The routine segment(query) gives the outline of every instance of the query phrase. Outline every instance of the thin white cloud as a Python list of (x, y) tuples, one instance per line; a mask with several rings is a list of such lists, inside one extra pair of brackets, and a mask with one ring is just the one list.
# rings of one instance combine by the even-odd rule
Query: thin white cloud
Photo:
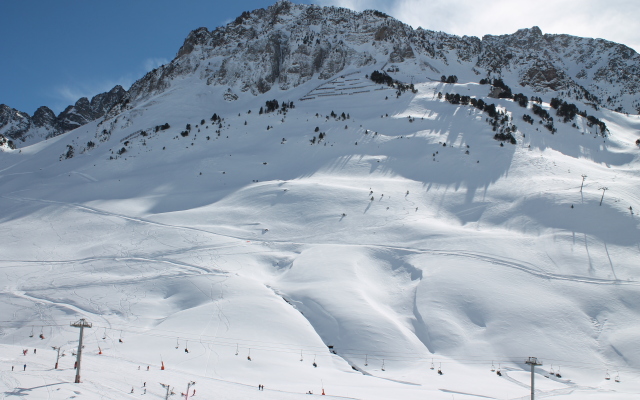
[(539, 26), (544, 33), (564, 33), (577, 36), (601, 38), (624, 44), (640, 52), (640, 32), (637, 20), (640, 15), (640, 0), (541, 0), (535, 1), (513, 0), (430, 0), (317, 0), (318, 4), (339, 6), (361, 11), (365, 9), (378, 9), (412, 26), (459, 35), (482, 36), (486, 34), (503, 34), (512, 33), (519, 29)]
[(115, 80), (89, 81), (69, 83), (56, 86), (51, 94), (53, 101), (51, 108), (54, 112), (58, 113), (62, 111), (69, 105), (75, 104), (77, 100), (83, 97), (90, 99), (97, 94), (106, 92), (112, 89), (115, 85), (120, 85), (127, 90), (136, 80), (141, 78), (144, 74), (169, 62), (166, 58), (147, 58), (135, 72), (127, 74)]
[(144, 65), (145, 73), (150, 71), (163, 65), (169, 63), (169, 62), (170, 61), (165, 58), (147, 58), (149, 59), (145, 60)]
[(116, 85), (120, 85), (127, 88), (134, 82), (130, 79), (125, 78), (115, 81), (78, 82), (76, 82), (55, 86), (51, 97), (53, 98), (53, 102), (50, 108), (56, 113), (63, 111), (68, 105), (72, 105), (76, 103), (76, 101), (83, 97), (90, 99), (97, 94), (109, 91)]

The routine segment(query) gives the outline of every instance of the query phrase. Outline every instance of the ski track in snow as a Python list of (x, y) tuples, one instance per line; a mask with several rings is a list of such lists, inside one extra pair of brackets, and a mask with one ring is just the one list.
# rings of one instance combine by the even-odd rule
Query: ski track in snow
[[(142, 378), (148, 382), (149, 398), (165, 397), (157, 382), (171, 383), (178, 395), (190, 379), (198, 380), (198, 397), (288, 399), (305, 399), (304, 390), (337, 385), (344, 399), (529, 399), (523, 367), (511, 359), (501, 378), (478, 373), (477, 358), (508, 351), (519, 354), (548, 339), (558, 340), (560, 332), (578, 340), (569, 352), (548, 340), (549, 353), (559, 360), (573, 360), (563, 380), (536, 374), (537, 398), (552, 397), (634, 399), (637, 392), (635, 330), (637, 280), (617, 279), (638, 276), (624, 257), (640, 249), (632, 240), (607, 243), (604, 226), (584, 231), (590, 222), (563, 225), (553, 220), (600, 200), (596, 187), (610, 185), (601, 214), (601, 222), (612, 216), (632, 227), (636, 220), (625, 208), (638, 202), (635, 186), (637, 158), (623, 143), (635, 143), (637, 126), (618, 114), (607, 118), (629, 125), (616, 130), (605, 147), (578, 118), (579, 131), (559, 122), (560, 132), (553, 136), (521, 122), (522, 114), (532, 112), (503, 99), (491, 99), (525, 128), (515, 136), (521, 146), (498, 149), (481, 111), (436, 100), (437, 91), (484, 96), (488, 88), (459, 72), (453, 63), (441, 72), (460, 74), (461, 84), (417, 83), (420, 95), (382, 100), (388, 92), (356, 93), (361, 85), (351, 85), (352, 96), (319, 97), (338, 77), (289, 92), (269, 92), (272, 97), (318, 95), (316, 99), (297, 103), (291, 114), (235, 115), (262, 106), (266, 97), (241, 96), (237, 103), (218, 103), (216, 87), (192, 90), (188, 79), (149, 100), (144, 115), (135, 109), (123, 111), (119, 125), (112, 119), (113, 142), (100, 142), (92, 153), (59, 162), (54, 140), (40, 145), (37, 164), (11, 158), (0, 170), (4, 193), (19, 218), (31, 210), (29, 203), (44, 204), (46, 213), (116, 222), (115, 239), (82, 253), (84, 243), (62, 249), (40, 243), (44, 235), (28, 243), (28, 230), (4, 234), (12, 246), (24, 246), (26, 255), (0, 257), (0, 269), (9, 284), (0, 291), (16, 325), (9, 329), (13, 345), (0, 346), (0, 365), (24, 360), (15, 354), (20, 347), (38, 346), (38, 358), (28, 355), (29, 366), (23, 375), (0, 370), (3, 398), (140, 398)], [(484, 290), (473, 279), (485, 265), (496, 266), (486, 276), (511, 270), (528, 275), (523, 283), (548, 287), (544, 280), (591, 285), (579, 295), (548, 292), (552, 300), (536, 298), (535, 293), (504, 294), (522, 301), (507, 322), (501, 319), (500, 306), (484, 305), (494, 324), (485, 323), (481, 301), (504, 295)], [(344, 225), (325, 227), (297, 208), (293, 221), (309, 229), (282, 231), (280, 239), (267, 239), (260, 213), (275, 207), (274, 218), (298, 202), (322, 209), (325, 194), (312, 188), (328, 174), (342, 180), (322, 188), (343, 198), (330, 200), (350, 213), (349, 218), (335, 216)], [(395, 259), (424, 254), (449, 263), (475, 293), (455, 293), (441, 298), (417, 291), (423, 278), (394, 265)], [(79, 315), (93, 319), (96, 329), (86, 335), (87, 379), (81, 387), (68, 383), (74, 369), (50, 370), (50, 345), (77, 346), (77, 333), (65, 319)], [(463, 250), (422, 241), (385, 240), (385, 230), (419, 229), (452, 236), (458, 232), (439, 227), (451, 223), (477, 224), (477, 242)], [(584, 234), (584, 242), (532, 244), (533, 252), (520, 252), (519, 238), (489, 244), (507, 247), (497, 255), (480, 240), (495, 227), (502, 238), (512, 224), (530, 237), (545, 229)], [(353, 286), (316, 274), (319, 264), (304, 272), (306, 259), (294, 268), (298, 255), (324, 246), (342, 255), (346, 264), (353, 264)], [(222, 212), (251, 214), (234, 230), (200, 222), (188, 211), (219, 202)], [(207, 120), (207, 131), (181, 138), (175, 128), (211, 115), (212, 107), (225, 118), (222, 135), (202, 144), (201, 137), (217, 128)], [(296, 178), (309, 178), (309, 187), (271, 201), (272, 193), (255, 180), (283, 185)], [(458, 358), (437, 347), (444, 342), (475, 343), (481, 354)], [(171, 122), (170, 136), (150, 135), (142, 148), (136, 132), (162, 122)], [(428, 361), (417, 355), (425, 349), (448, 367), (445, 376), (426, 375)], [(55, 215), (43, 225), (61, 247), (73, 235), (56, 225)], [(623, 384), (602, 381), (603, 369), (618, 363), (625, 367)], [(131, 209), (103, 210), (90, 200), (135, 200)], [(356, 225), (378, 231), (380, 242), (348, 237)], [(519, 316), (533, 309), (569, 327), (537, 326), (537, 316)], [(346, 106), (355, 117), (338, 123), (322, 116)], [(97, 121), (75, 131), (82, 142), (96, 139)], [(109, 161), (108, 146), (122, 146), (122, 138), (130, 140), (125, 156)], [(323, 147), (308, 145), (315, 125), (328, 134)], [(313, 314), (322, 314), (340, 333), (326, 336)], [(589, 174), (583, 193), (577, 194), (577, 178), (565, 172), (566, 163), (574, 174)], [(46, 199), (59, 185), (69, 191), (68, 202)], [(426, 71), (399, 62), (405, 81)], [(357, 191), (372, 186), (376, 200), (360, 204)], [(331, 339), (346, 344), (333, 357), (326, 347)], [(167, 145), (162, 164), (146, 153)], [(583, 352), (592, 358), (586, 372), (577, 369)], [(233, 354), (236, 348), (251, 349), (252, 362)], [(97, 196), (70, 197), (74, 190), (97, 190)], [(385, 372), (375, 367), (383, 354), (390, 354)], [(252, 127), (275, 125), (273, 138)], [(518, 323), (530, 324), (529, 333), (512, 334)], [(177, 224), (153, 221), (175, 212)], [(189, 181), (189, 174), (201, 171), (208, 181)], [(611, 279), (580, 275), (582, 261), (588, 274), (599, 272)], [(40, 168), (53, 153), (56, 158), (49, 171)], [(309, 360), (316, 352), (323, 362), (311, 369)], [(403, 122), (408, 115), (422, 115), (427, 121)], [(156, 370), (145, 375), (135, 368), (147, 364)], [(554, 218), (545, 213), (555, 207), (565, 207)], [(46, 340), (37, 339), (38, 329), (49, 329)], [(607, 304), (587, 297), (600, 291)], [(185, 140), (198, 153), (185, 155)], [(411, 196), (398, 192), (404, 185), (411, 185)], [(393, 187), (393, 201), (387, 205), (387, 187)], [(255, 396), (258, 382), (267, 384), (265, 391)], [(10, 216), (5, 226), (22, 230)], [(315, 306), (305, 315), (295, 305)], [(159, 359), (168, 363), (167, 371), (159, 372)], [(464, 144), (471, 144), (471, 155), (462, 155)], [(508, 222), (504, 214), (529, 220)], [(36, 327), (36, 338), (26, 338), (30, 327)], [(298, 362), (298, 349), (305, 352), (305, 363)], [(94, 347), (101, 345), (106, 354), (97, 356)], [(451, 208), (466, 192), (471, 197)], [(372, 362), (365, 372), (360, 357)], [(251, 132), (244, 132), (243, 121), (248, 119)], [(519, 210), (517, 202), (524, 197), (528, 202)], [(358, 68), (360, 82), (368, 70)], [(429, 218), (435, 225), (417, 226)], [(575, 290), (573, 284), (553, 288)], [(55, 140), (63, 149), (64, 135)], [(557, 298), (571, 305), (551, 303)]]
[[(544, 271), (530, 264), (521, 261), (509, 260), (484, 254), (465, 251), (445, 251), (434, 249), (424, 249), (373, 244), (334, 244), (342, 246), (356, 246), (397, 250), (419, 254), (428, 254), (449, 256), (474, 259), (517, 270), (545, 279), (561, 280), (592, 284), (613, 285), (626, 285), (639, 286), (640, 282), (636, 281), (628, 281), (597, 278), (575, 275), (556, 274)], [(156, 222), (145, 219), (112, 212), (77, 204), (29, 198), (18, 198), (6, 196), (0, 196), (11, 200), (20, 201), (37, 202), (60, 205), (75, 208), (99, 215), (113, 217), (142, 224), (148, 224), (163, 228), (198, 232), (226, 238), (267, 244), (272, 243), (295, 245), (330, 244), (332, 243), (307, 242), (279, 240), (266, 240), (228, 235), (197, 228)], [(157, 259), (151, 259), (137, 258), (143, 260), (168, 263), (200, 270), (204, 273), (214, 272), (225, 273), (221, 270), (212, 270), (180, 262)], [(10, 262), (21, 262), (39, 264), (55, 263), (57, 261), (22, 261), (16, 260)], [(70, 260), (62, 262), (67, 263), (84, 260)], [(128, 259), (115, 257), (112, 260), (123, 259)], [(90, 262), (91, 258), (84, 259)], [(8, 262), (8, 260), (0, 260), (1, 261)]]

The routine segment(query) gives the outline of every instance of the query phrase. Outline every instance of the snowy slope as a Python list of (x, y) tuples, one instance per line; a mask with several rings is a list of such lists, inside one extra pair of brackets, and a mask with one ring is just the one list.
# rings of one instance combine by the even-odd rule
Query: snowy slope
[[(92, 123), (44, 143), (1, 154), (3, 299), (2, 369), (5, 397), (27, 393), (32, 398), (67, 398), (73, 389), (85, 396), (126, 398), (132, 385), (138, 395), (145, 380), (158, 397), (163, 391), (158, 382), (181, 386), (196, 379), (198, 391), (233, 398), (250, 396), (259, 382), (266, 385), (265, 397), (301, 396), (309, 390), (354, 398), (521, 398), (529, 392), (524, 357), (537, 356), (546, 364), (539, 372), (537, 389), (562, 398), (634, 398), (638, 392), (640, 353), (634, 339), (638, 328), (638, 218), (628, 207), (639, 209), (637, 132), (640, 119), (604, 110), (596, 114), (608, 124), (611, 134), (604, 139), (576, 118), (579, 129), (557, 122), (557, 134), (521, 121), (521, 114), (532, 112), (506, 99), (487, 99), (488, 85), (417, 83), (418, 93), (399, 96), (375, 83), (372, 91), (300, 101), (323, 82), (311, 82), (289, 91), (273, 90), (258, 97), (245, 93), (232, 102), (222, 100), (225, 88), (199, 85), (197, 76), (175, 81), (171, 89), (114, 118)], [(517, 144), (499, 146), (484, 113), (470, 106), (456, 106), (437, 98), (437, 92), (456, 92), (485, 98), (504, 108), (518, 125)], [(68, 356), (77, 341), (77, 329), (67, 326), (82, 316), (95, 323), (86, 336), (84, 384), (75, 389), (69, 356), (62, 371), (51, 370), (52, 346), (63, 346)], [(295, 104), (286, 114), (257, 112), (273, 98)], [(366, 82), (373, 67), (344, 78)], [(551, 365), (562, 368), (562, 378), (544, 379)], [(613, 377), (620, 371), (621, 383), (603, 379), (607, 368)], [(21, 366), (24, 360), (29, 370), (9, 373), (9, 365)], [(38, 347), (38, 355), (22, 356), (20, 349)], [(327, 117), (332, 111), (349, 113), (349, 119)], [(492, 362), (504, 372), (501, 378), (489, 371)], [(311, 145), (316, 128), (327, 136)], [(601, 207), (599, 187), (609, 187)], [(214, 112), (223, 118), (220, 125), (209, 120)], [(429, 369), (432, 362), (445, 373), (441, 376)], [(397, 76), (412, 75), (410, 63)], [(155, 126), (166, 123), (171, 128), (155, 132)], [(581, 174), (588, 175), (581, 195)], [(161, 358), (169, 368), (159, 372)], [(75, 155), (65, 159), (70, 145)]]
[[(536, 375), (537, 396), (564, 399), (636, 399), (640, 391), (640, 350), (636, 342), (640, 326), (639, 233), (639, 117), (576, 104), (607, 124), (610, 132), (603, 137), (579, 115), (568, 124), (555, 120), (555, 135), (545, 129), (531, 110), (507, 99), (488, 98), (490, 86), (478, 84), (479, 78), (461, 74), (457, 85), (430, 81), (418, 62), (395, 62), (394, 79), (415, 83), (416, 93), (395, 91), (366, 78), (388, 62), (352, 66), (324, 79), (317, 73), (299, 85), (255, 95), (236, 86), (207, 85), (197, 73), (172, 77), (164, 89), (146, 93), (129, 105), (67, 133), (15, 151), (4, 147), (0, 153), (0, 304), (0, 385), (3, 398), (133, 398), (144, 394), (164, 399), (163, 383), (175, 387), (176, 399), (193, 379), (198, 397), (228, 399), (244, 398), (295, 399), (326, 391), (327, 397), (365, 399), (526, 399), (529, 392), (528, 356), (544, 361)], [(472, 96), (494, 104), (517, 126), (514, 145), (496, 140), (487, 113), (469, 105), (452, 105), (437, 93)], [(68, 326), (82, 317), (94, 324), (86, 330), (81, 384), (75, 384), (72, 353), (78, 346), (78, 329)], [(287, 112), (259, 113), (271, 99), (294, 104)], [(65, 353), (56, 371), (53, 346), (61, 346)], [(523, 114), (534, 115), (534, 125), (522, 121)], [(536, 95), (530, 88), (520, 88), (527, 96)]]

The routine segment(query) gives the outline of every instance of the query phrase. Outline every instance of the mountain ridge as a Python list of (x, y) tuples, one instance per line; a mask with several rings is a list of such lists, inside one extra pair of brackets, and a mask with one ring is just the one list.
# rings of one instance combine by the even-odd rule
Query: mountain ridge
[(57, 136), (84, 125), (89, 122), (104, 116), (114, 105), (122, 101), (126, 93), (125, 89), (121, 85), (116, 85), (110, 91), (98, 94), (89, 99), (85, 97), (78, 99), (74, 105), (70, 105), (57, 115), (49, 108), (45, 106), (41, 106), (34, 112), (33, 116), (10, 107), (4, 104), (0, 104), (0, 134), (12, 141), (14, 146), (18, 143), (28, 145)]
[(527, 88), (533, 93), (579, 100), (594, 107), (603, 107), (622, 112), (640, 112), (640, 55), (627, 46), (602, 39), (583, 38), (564, 34), (545, 34), (537, 27), (521, 29), (510, 35), (458, 36), (419, 28), (415, 29), (379, 11), (371, 10), (356, 12), (345, 8), (299, 5), (283, 0), (267, 8), (244, 13), (230, 23), (212, 30), (203, 27), (194, 30), (189, 34), (171, 62), (145, 74), (126, 91), (119, 84), (110, 91), (96, 95), (92, 99), (82, 98), (53, 119), (51, 110), (43, 106), (32, 116), (4, 105), (0, 110), (0, 133), (17, 144), (28, 144), (64, 133), (105, 115), (118, 113), (127, 105), (167, 89), (175, 77), (196, 72), (206, 84), (228, 86), (231, 90), (263, 93), (276, 86), (283, 91), (312, 79), (326, 80), (349, 66), (360, 67), (383, 61), (390, 63), (415, 62), (428, 75), (450, 74), (452, 70), (463, 79), (469, 80), (477, 76), (503, 79), (509, 86)]

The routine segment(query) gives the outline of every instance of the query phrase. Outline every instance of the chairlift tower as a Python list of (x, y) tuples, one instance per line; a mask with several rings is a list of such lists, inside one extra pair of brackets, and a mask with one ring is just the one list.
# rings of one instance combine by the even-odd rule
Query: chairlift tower
[(169, 397), (175, 394), (175, 392), (173, 392), (173, 388), (170, 387), (170, 385), (162, 383), (160, 383), (161, 386), (166, 389), (166, 393), (165, 400), (169, 400)]
[[(54, 369), (58, 369), (59, 360), (61, 355), (60, 356), (61, 346), (52, 346), (52, 350), (53, 349), (57, 351), (57, 356), (55, 365)], [(62, 355), (64, 356), (64, 352)]]
[(535, 366), (539, 366), (543, 365), (541, 361), (540, 361), (535, 357), (529, 357), (525, 362), (525, 364), (529, 364), (531, 367), (531, 400), (534, 400), (534, 394), (535, 390), (534, 381), (534, 372)]
[(76, 367), (76, 372), (75, 383), (80, 383), (81, 360), (83, 343), (83, 332), (84, 328), (91, 328), (92, 324), (88, 322), (83, 318), (78, 321), (70, 324), (70, 326), (80, 328), (79, 339), (79, 343), (77, 352)]
[(603, 190), (603, 192), (600, 202), (599, 206), (600, 205), (601, 207), (604, 197), (605, 193), (608, 189), (608, 187), (602, 187), (600, 188), (599, 189), (599, 190)]
[(197, 383), (194, 381), (190, 381), (188, 384), (186, 393), (185, 394), (185, 400), (188, 400), (189, 396), (189, 391), (192, 385), (193, 386)]

